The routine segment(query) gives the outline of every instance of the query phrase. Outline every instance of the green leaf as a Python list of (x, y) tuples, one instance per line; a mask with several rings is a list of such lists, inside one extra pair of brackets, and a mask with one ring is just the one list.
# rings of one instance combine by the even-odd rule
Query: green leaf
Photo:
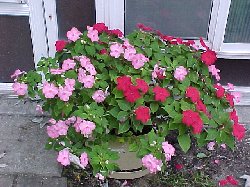
[(184, 110), (188, 110), (191, 109), (191, 104), (189, 104), (189, 103), (184, 101), (183, 99), (180, 103), (181, 104), (181, 108), (184, 112)]
[(178, 142), (182, 150), (186, 153), (187, 153), (187, 152), (190, 148), (191, 144), (191, 140), (189, 135), (185, 134), (181, 135), (179, 135), (178, 138), (177, 136)]
[(139, 148), (138, 143), (137, 142), (133, 142), (133, 143), (129, 145), (129, 150), (130, 152), (134, 152), (138, 150)]
[(219, 134), (219, 132), (215, 129), (208, 129), (207, 131), (207, 135), (206, 140), (215, 140)]
[(93, 56), (95, 55), (96, 51), (95, 52), (95, 47), (91, 46), (85, 46), (86, 51), (88, 55)]
[(206, 154), (202, 153), (198, 153), (196, 157), (199, 158), (206, 158), (208, 156)]
[(118, 106), (119, 106), (121, 110), (126, 111), (131, 110), (131, 108), (130, 103), (129, 103), (124, 100), (117, 100)]
[(124, 133), (128, 131), (130, 127), (129, 122), (129, 121), (124, 122), (126, 123), (119, 123), (118, 135), (119, 134)]
[(154, 113), (158, 110), (159, 106), (159, 104), (154, 102), (150, 104), (150, 108), (152, 113)]
[(119, 107), (115, 106), (117, 107), (112, 108), (109, 112), (113, 117), (117, 118), (118, 114), (120, 111)]
[(125, 121), (128, 115), (128, 113), (124, 111), (120, 111), (117, 116), (116, 115), (117, 120), (121, 121)]

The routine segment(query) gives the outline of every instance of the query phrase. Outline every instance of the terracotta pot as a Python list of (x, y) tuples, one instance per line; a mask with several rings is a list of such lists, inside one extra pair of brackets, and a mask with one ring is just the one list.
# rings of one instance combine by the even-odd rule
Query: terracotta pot
[(148, 170), (143, 168), (142, 166), (141, 159), (137, 158), (136, 153), (134, 152), (129, 152), (128, 149), (129, 146), (128, 143), (111, 142), (110, 144), (110, 148), (114, 151), (118, 152), (120, 157), (116, 162), (118, 165), (120, 169), (120, 171), (115, 171), (109, 176), (110, 178), (121, 179), (133, 179), (142, 177), (150, 173), (149, 172)]

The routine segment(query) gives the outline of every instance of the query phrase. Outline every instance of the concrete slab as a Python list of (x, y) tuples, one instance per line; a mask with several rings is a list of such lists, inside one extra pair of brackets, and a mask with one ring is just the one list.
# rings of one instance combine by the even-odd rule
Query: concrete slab
[(249, 123), (250, 125), (250, 106), (236, 106), (237, 114), (239, 115), (239, 119), (241, 123)]
[(61, 165), (60, 167), (56, 160), (57, 153), (53, 151), (49, 151), (45, 150), (44, 146), (47, 139), (47, 135), (45, 131), (45, 128), (41, 129), (38, 125), (30, 121), (30, 117), (21, 116), (15, 115), (17, 116), (1, 116), (0, 129), (0, 153), (6, 152), (6, 154), (0, 161), (0, 163), (7, 164), (8, 166), (4, 168), (0, 168), (0, 174), (16, 174), (21, 173), (34, 174), (46, 176), (61, 176)]
[(16, 187), (67, 187), (67, 182), (66, 178), (60, 178), (50, 177), (48, 178), (36, 176), (23, 176), (19, 175), (16, 180)]
[(0, 186), (3, 187), (12, 187), (14, 178), (14, 176), (6, 175), (0, 175)]

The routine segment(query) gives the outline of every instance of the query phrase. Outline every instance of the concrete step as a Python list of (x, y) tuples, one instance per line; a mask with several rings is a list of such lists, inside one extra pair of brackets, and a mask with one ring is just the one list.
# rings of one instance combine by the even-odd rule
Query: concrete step
[(60, 177), (62, 169), (59, 165), (56, 160), (57, 153), (53, 151), (47, 151), (44, 147), (47, 137), (45, 130), (45, 128), (41, 129), (38, 125), (31, 122), (32, 117), (21, 115), (0, 115), (0, 153), (7, 153), (4, 157), (0, 159), (0, 164), (7, 164), (7, 166), (3, 168), (0, 168), (0, 174), (33, 174), (45, 176), (55, 176)]
[(3, 187), (67, 187), (67, 182), (66, 178), (54, 177), (47, 177), (32, 175), (23, 175), (19, 174), (21, 175), (0, 175), (0, 186)]

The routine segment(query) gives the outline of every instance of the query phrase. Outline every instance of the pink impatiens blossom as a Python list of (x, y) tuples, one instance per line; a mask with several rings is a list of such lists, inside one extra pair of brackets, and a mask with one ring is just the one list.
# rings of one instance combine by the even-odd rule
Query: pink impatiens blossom
[(230, 83), (227, 83), (228, 87), (227, 85), (228, 90), (232, 90), (230, 91), (234, 90), (234, 85)]
[(59, 120), (55, 125), (56, 130), (57, 130), (59, 135), (63, 136), (64, 134), (64, 136), (68, 134), (67, 133), (69, 127), (70, 126), (66, 125), (65, 121)]
[(207, 145), (207, 149), (210, 151), (214, 150), (215, 142), (209, 142)]
[(117, 58), (121, 57), (120, 56), (124, 51), (123, 46), (122, 45), (118, 43), (115, 43), (111, 45), (110, 48), (110, 56)]
[(89, 64), (85, 66), (86, 72), (87, 70), (90, 74), (91, 75), (93, 76), (97, 74), (97, 73), (94, 66), (91, 64)]
[(44, 113), (43, 109), (42, 109), (41, 105), (37, 105), (36, 107), (36, 111), (42, 114)]
[(57, 159), (57, 161), (63, 165), (63, 166), (67, 166), (70, 165), (70, 161), (69, 156), (70, 153), (68, 149), (64, 148), (66, 149), (64, 149), (60, 151), (59, 152)]
[(100, 103), (104, 101), (106, 97), (106, 96), (105, 92), (101, 90), (97, 90), (97, 92), (96, 90), (92, 96), (93, 100), (94, 100), (98, 103)]
[(215, 160), (214, 161), (215, 164), (219, 164), (221, 162), (217, 159)]
[(46, 98), (54, 98), (58, 93), (58, 88), (52, 83), (45, 82), (43, 85), (43, 87), (42, 91)]
[(22, 74), (26, 72), (24, 71), (22, 71), (18, 69), (16, 70), (15, 71), (11, 76), (11, 78), (17, 79), (19, 76), (19, 75), (23, 75)]
[(50, 125), (52, 126), (47, 126), (47, 133), (49, 137), (55, 139), (53, 138), (58, 138), (59, 136), (58, 131), (55, 125)]
[(69, 102), (69, 98), (72, 94), (72, 89), (71, 91), (68, 87), (64, 86), (66, 87), (59, 87), (58, 97), (63, 101), (67, 102), (68, 100)]
[(133, 47), (127, 47), (127, 49), (125, 49), (124, 56), (125, 59), (129, 61), (132, 61), (134, 56), (136, 53), (136, 49)]
[(142, 165), (148, 169), (150, 173), (156, 173), (157, 171), (161, 171), (161, 169), (162, 165), (163, 165), (161, 160), (159, 160), (151, 154), (147, 154), (149, 155), (145, 155), (142, 159)]
[(88, 157), (87, 153), (83, 152), (80, 157), (80, 161), (81, 165), (85, 168), (88, 164)]
[(102, 181), (104, 181), (105, 178), (102, 174), (98, 173), (95, 175), (96, 178)]
[(56, 120), (52, 118), (48, 121), (48, 122), (52, 124), (56, 124)]
[(166, 76), (165, 75), (166, 68), (159, 67), (158, 63), (157, 65), (156, 63), (154, 66), (154, 69), (152, 73), (152, 78), (154, 79), (159, 78), (157, 79), (162, 79)]
[(219, 81), (220, 79), (219, 72), (221, 71), (214, 66), (216, 65), (211, 65), (209, 66), (208, 67), (209, 71), (214, 77), (215, 75), (216, 80)]
[(84, 69), (87, 65), (91, 64), (91, 62), (89, 58), (85, 56), (81, 56), (79, 59), (81, 65)]
[(241, 98), (241, 93), (239, 92), (233, 92), (230, 94), (232, 94), (236, 103), (239, 103)]
[(86, 76), (86, 70), (82, 69), (84, 68), (79, 68), (78, 71), (78, 80), (80, 83), (84, 83), (84, 79)]
[(83, 121), (79, 124), (79, 128), (81, 132), (82, 135), (83, 133), (84, 137), (90, 137), (92, 133), (92, 132), (95, 128), (96, 127), (94, 123), (90, 121), (82, 120)]
[(186, 68), (182, 66), (180, 66), (176, 68), (174, 74), (175, 79), (180, 80), (178, 81), (183, 81), (188, 73), (188, 72)]
[(144, 66), (145, 63), (149, 61), (149, 59), (142, 54), (136, 54), (134, 56), (133, 55), (132, 64), (135, 69), (139, 69), (143, 66)]
[(163, 150), (164, 150), (166, 161), (170, 161), (172, 156), (174, 156), (175, 153), (175, 149), (172, 145), (167, 142), (163, 142), (162, 145)]
[(98, 31), (92, 27), (88, 26), (87, 25), (88, 34), (87, 32), (87, 37), (90, 38), (91, 41), (94, 42), (98, 41), (99, 40)]
[(74, 42), (80, 38), (80, 34), (81, 36), (82, 34), (77, 28), (73, 27), (70, 31), (67, 32), (67, 38), (72, 41)]
[(95, 80), (95, 77), (90, 75), (86, 75), (83, 80), (84, 87), (87, 88), (92, 88), (94, 84)]
[(66, 71), (71, 69), (75, 69), (74, 68), (76, 64), (74, 61), (75, 60), (70, 59), (66, 59), (65, 61), (64, 59), (62, 66), (62, 70)]
[(58, 69), (60, 68), (55, 69), (51, 68), (53, 69), (50, 69), (50, 73), (54, 75), (58, 75), (63, 73), (66, 72), (62, 69)]
[(224, 149), (226, 149), (227, 145), (226, 147), (226, 144), (221, 144), (220, 146)]
[(81, 130), (80, 129), (80, 125), (82, 122), (84, 120), (79, 117), (77, 117), (76, 120), (75, 124), (73, 125), (75, 129), (76, 132), (80, 132)]
[(26, 94), (27, 93), (28, 85), (24, 83), (14, 82), (16, 83), (13, 83), (12, 87), (15, 93), (16, 94), (20, 96), (22, 96)]
[(75, 122), (76, 121), (76, 117), (74, 116), (71, 117), (66, 120), (65, 119), (65, 124), (68, 125), (69, 125)]
[(68, 90), (73, 91), (74, 89), (75, 83), (75, 79), (71, 79), (67, 78), (65, 80), (65, 86)]

